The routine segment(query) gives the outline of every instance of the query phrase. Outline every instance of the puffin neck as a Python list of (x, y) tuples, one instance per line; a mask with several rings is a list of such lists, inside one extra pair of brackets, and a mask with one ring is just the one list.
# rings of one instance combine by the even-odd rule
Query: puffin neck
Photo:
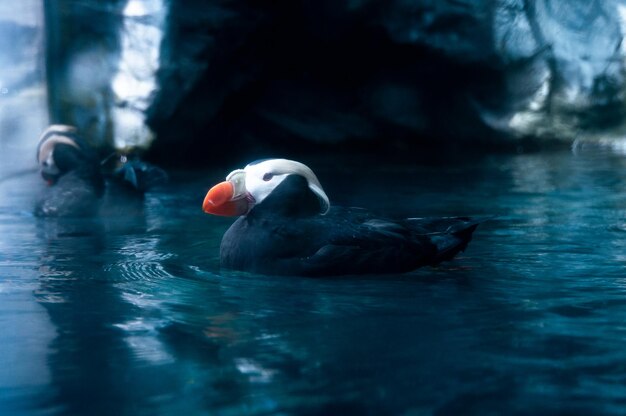
[(93, 164), (91, 160), (79, 149), (73, 146), (59, 142), (54, 148), (53, 153), (54, 162), (61, 172), (65, 172)]
[(252, 219), (260, 217), (273, 217), (273, 216), (294, 218), (314, 216), (320, 214), (323, 208), (318, 196), (309, 188), (307, 180), (302, 176), (293, 174), (288, 176), (260, 203), (255, 206), (248, 215), (248, 218)]

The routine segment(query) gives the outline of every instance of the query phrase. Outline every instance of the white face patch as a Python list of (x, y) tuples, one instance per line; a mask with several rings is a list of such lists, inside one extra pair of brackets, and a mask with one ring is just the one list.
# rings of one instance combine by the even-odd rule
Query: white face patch
[(282, 175), (270, 172), (271, 167), (266, 164), (268, 162), (264, 162), (259, 164), (246, 166), (244, 170), (246, 174), (246, 187), (248, 191), (253, 197), (256, 203), (260, 203), (285, 179), (286, 175)]
[[(242, 170), (233, 171), (229, 176), (229, 178), (242, 171), (245, 173), (245, 187), (257, 203), (262, 202), (289, 174), (297, 174), (303, 177), (307, 180), (309, 187), (318, 197), (322, 206), (321, 214), (325, 214), (330, 209), (330, 202), (321, 185), (312, 170), (302, 163), (285, 159), (272, 159), (249, 165)], [(238, 185), (233, 182), (236, 190)]]

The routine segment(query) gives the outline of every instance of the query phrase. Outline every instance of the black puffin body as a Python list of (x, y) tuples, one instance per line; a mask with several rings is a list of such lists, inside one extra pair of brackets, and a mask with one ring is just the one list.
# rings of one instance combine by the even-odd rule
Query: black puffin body
[[(246, 200), (257, 202), (227, 230), (222, 240), (220, 254), (222, 266), (231, 269), (267, 274), (314, 276), (377, 273), (400, 273), (410, 271), (422, 266), (433, 265), (451, 259), (468, 245), (476, 226), (482, 221), (464, 217), (452, 218), (416, 218), (395, 220), (377, 217), (365, 209), (357, 208), (328, 207), (326, 199), (320, 197), (321, 187), (311, 187), (311, 179), (296, 173), (289, 173), (259, 203), (253, 194), (245, 196)], [(203, 207), (206, 212), (224, 215), (214, 200), (220, 200), (220, 195), (213, 189), (207, 195)], [(230, 198), (229, 203), (237, 202)]]

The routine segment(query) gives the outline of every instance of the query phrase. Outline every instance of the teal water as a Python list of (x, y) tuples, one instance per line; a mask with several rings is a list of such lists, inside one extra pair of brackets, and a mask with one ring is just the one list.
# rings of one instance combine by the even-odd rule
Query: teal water
[(455, 262), (406, 274), (322, 279), (264, 276), (219, 270), (219, 241), (231, 220), (204, 215), (199, 208), (207, 188), (224, 177), (228, 169), (172, 173), (170, 184), (147, 195), (142, 204), (117, 205), (95, 220), (56, 220), (35, 218), (32, 214), (33, 199), (42, 186), (35, 172), (9, 178), (6, 164), (0, 193), (0, 415), (114, 414), (118, 415), (193, 414), (239, 415), (452, 414), (625, 414), (626, 405), (626, 157), (584, 148), (579, 154), (566, 151), (542, 154), (496, 155), (463, 162), (426, 165), (327, 160), (309, 160), (334, 204), (368, 207), (385, 215), (410, 216), (451, 215), (499, 215), (479, 228), (469, 248)]

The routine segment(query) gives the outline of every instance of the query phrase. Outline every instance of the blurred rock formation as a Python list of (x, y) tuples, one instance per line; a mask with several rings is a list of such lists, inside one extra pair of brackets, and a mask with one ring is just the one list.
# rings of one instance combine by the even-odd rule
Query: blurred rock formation
[(24, 0), (19, 2), (0, 2), (0, 156), (4, 156), (0, 162), (0, 182), (17, 171), (29, 166), (35, 166), (34, 156), (39, 136), (47, 122), (44, 81), (43, 21), (41, 0)]
[(347, 0), (280, 0), (265, 2), (246, 0), (46, 0), (48, 90), (52, 121), (78, 125), (96, 144), (127, 148), (149, 147), (149, 156), (158, 161), (207, 163), (238, 151), (261, 152), (307, 151), (311, 149), (397, 149), (445, 146), (514, 145), (528, 139), (544, 143), (569, 142), (579, 138), (619, 140), (626, 134), (625, 60), (626, 2), (618, 0)]

